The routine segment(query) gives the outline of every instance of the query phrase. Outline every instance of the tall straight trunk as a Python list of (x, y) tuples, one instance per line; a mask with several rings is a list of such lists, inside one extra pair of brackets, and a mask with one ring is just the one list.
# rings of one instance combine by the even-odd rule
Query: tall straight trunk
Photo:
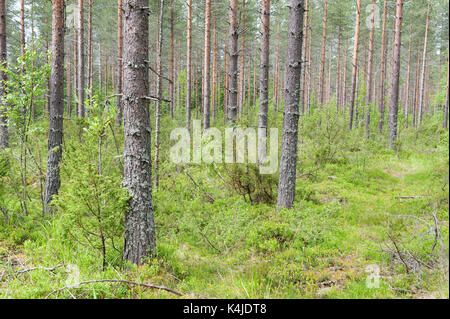
[[(311, 114), (311, 103), (312, 83), (312, 76), (311, 74), (312, 66), (311, 62), (312, 58), (312, 29), (310, 26), (309, 31), (309, 42), (308, 46), (307, 67), (307, 87), (306, 102), (306, 106), (308, 114)], [(312, 19), (310, 16), (309, 20), (308, 25), (311, 25)]]
[(246, 12), (245, 8), (246, 4), (246, 0), (242, 0), (242, 9), (241, 13), (242, 15), (242, 19), (240, 27), (242, 31), (241, 46), (240, 53), (241, 51), (240, 58), (241, 58), (240, 65), (239, 77), (238, 102), (239, 117), (242, 118), (243, 112), (243, 106), (245, 98), (245, 48), (246, 50), (245, 43), (245, 30)]
[(124, 10), (124, 85), (123, 89), (124, 129), (125, 142), (124, 149), (124, 185), (128, 190), (131, 196), (129, 203), (129, 209), (125, 216), (124, 260), (141, 265), (145, 257), (155, 251), (155, 230), (152, 191), (151, 147), (149, 109), (146, 97), (149, 91), (148, 84), (148, 41), (149, 27), (147, 10), (141, 9), (149, 6), (149, 0), (124, 0), (123, 6)]
[(424, 109), (425, 81), (426, 69), (427, 63), (428, 37), (429, 26), (430, 6), (431, 6), (430, 2), (428, 2), (426, 22), (425, 30), (424, 45), (422, 61), (422, 66), (420, 82), (419, 95), (419, 105), (418, 124), (419, 128), (421, 126)]
[(118, 37), (118, 49), (117, 72), (117, 115), (116, 122), (118, 126), (122, 125), (123, 119), (123, 107), (122, 103), (123, 83), (123, 0), (118, 0), (118, 17), (117, 15), (118, 21), (117, 31)]
[(387, 12), (387, 0), (384, 0), (383, 18), (382, 29), (381, 51), (380, 54), (381, 58), (380, 67), (380, 83), (379, 106), (379, 112), (380, 114), (378, 126), (378, 131), (380, 135), (382, 134), (384, 125), (385, 115), (385, 106), (386, 84), (386, 54), (387, 56), (386, 47), (386, 34)]
[(105, 51), (104, 62), (105, 77), (104, 88), (104, 92), (105, 98), (108, 94), (109, 76), (108, 67), (108, 56), (106, 52)]
[(266, 144), (268, 124), (269, 84), (269, 75), (270, 41), (270, 0), (262, 0), (261, 17), (261, 45), (260, 68), (259, 114), (258, 137), (259, 139), (258, 144), (259, 160), (262, 161), (266, 156)]
[(228, 117), (227, 104), (228, 106), (228, 88), (229, 88), (228, 84), (228, 80), (229, 68), (228, 69), (229, 63), (229, 52), (228, 47), (229, 49), (229, 44), (228, 33), (226, 33), (225, 36), (224, 57), (224, 99), (223, 103), (224, 115), (224, 122), (226, 122)]
[(187, 5), (188, 9), (187, 24), (187, 78), (186, 91), (187, 89), (186, 98), (186, 126), (190, 131), (191, 123), (191, 99), (192, 77), (191, 79), (192, 73), (192, 0), (188, 0)]
[(205, 21), (204, 44), (203, 69), (202, 91), (203, 99), (202, 108), (203, 106), (203, 122), (205, 130), (210, 128), (210, 72), (211, 42), (210, 38), (211, 30), (210, 32), (211, 22), (211, 0), (206, 0), (205, 11)]
[(327, 28), (327, 24), (328, 16), (327, 18), (328, 5), (328, 1), (326, 0), (324, 2), (324, 10), (323, 25), (322, 46), (321, 54), (320, 67), (319, 89), (319, 112), (321, 109), (322, 105), (324, 102), (324, 98), (325, 92), (324, 94), (325, 76), (325, 66), (326, 46)]
[(375, 14), (376, 0), (372, 0), (371, 25), (369, 44), (369, 53), (367, 71), (367, 83), (366, 88), (367, 92), (366, 101), (367, 109), (365, 126), (366, 134), (369, 139), (370, 135), (370, 126), (372, 106), (374, 101), (373, 82), (373, 71), (374, 49), (375, 25)]
[[(342, 44), (342, 28), (341, 21), (339, 22), (338, 31), (338, 36), (337, 57), (337, 61), (336, 82), (336, 112), (337, 114), (342, 104), (342, 88), (341, 90), (342, 74), (341, 54)], [(345, 78), (345, 74), (344, 72), (344, 76)]]
[(84, 0), (78, 0), (79, 11), (78, 32), (78, 90), (79, 116), (85, 118), (85, 109), (84, 102), (85, 98), (84, 94), (85, 88), (85, 75), (84, 71), (85, 67), (84, 42)]
[(273, 83), (274, 105), (275, 112), (279, 111), (278, 110), (279, 102), (279, 89), (280, 75), (281, 45), (281, 30), (280, 32), (281, 22), (279, 18), (278, 22), (277, 31), (277, 40), (276, 59), (275, 66)]
[(26, 43), (25, 36), (26, 32), (25, 27), (25, 7), (24, 0), (21, 0), (20, 5), (20, 9), (21, 15), (20, 13), (21, 19), (21, 55), (24, 56), (25, 54), (25, 47)]
[(68, 49), (68, 55), (69, 61), (67, 65), (67, 114), (68, 118), (71, 118), (72, 114), (72, 64), (71, 60), (72, 54), (71, 46), (69, 44)]
[(60, 171), (59, 166), (62, 156), (63, 130), (64, 100), (64, 35), (65, 31), (64, 18), (65, 5), (64, 0), (52, 0), (52, 56), (51, 77), (50, 98), (49, 121), (48, 143), (47, 164), (47, 168), (44, 201), (44, 211), (48, 213), (51, 212), (50, 204), (54, 196), (58, 194), (60, 186)]
[[(349, 112), (349, 119), (350, 117), (349, 126), (350, 131), (353, 127), (354, 117), (354, 113), (356, 97), (357, 92), (356, 89), (358, 77), (358, 59), (359, 49), (360, 27), (361, 4), (361, 0), (357, 0), (356, 3), (357, 6), (355, 30), (354, 42), (353, 61), (352, 81), (351, 96)], [(356, 117), (356, 121), (358, 120)]]
[(395, 26), (395, 45), (393, 49), (393, 57), (394, 63), (393, 68), (393, 76), (391, 80), (391, 94), (389, 108), (389, 148), (393, 149), (395, 145), (394, 144), (397, 139), (397, 127), (398, 111), (399, 89), (400, 68), (401, 64), (401, 32), (402, 22), (403, 0), (396, 0), (396, 12), (395, 17), (396, 21)]
[(172, 120), (174, 117), (174, 104), (175, 104), (174, 100), (175, 96), (174, 97), (175, 82), (174, 84), (175, 78), (174, 63), (175, 63), (174, 59), (175, 55), (174, 50), (175, 50), (174, 43), (174, 0), (171, 0), (170, 5), (170, 42), (169, 65), (169, 84), (170, 106), (170, 115)]
[(419, 93), (420, 73), (420, 49), (418, 49), (416, 55), (417, 56), (416, 69), (414, 93), (413, 98), (414, 98), (413, 105), (414, 109), (413, 118), (413, 123), (415, 128), (419, 127), (418, 126), (418, 107)]
[[(6, 16), (6, 11), (5, 0), (0, 0), (0, 66), (7, 67), (7, 49)], [(7, 105), (2, 102), (2, 99), (0, 99), (0, 150), (9, 147), (8, 119), (7, 116)], [(6, 89), (5, 81), (7, 81), (7, 74), (0, 70), (0, 97), (7, 93), (6, 92), (7, 88)]]
[(346, 42), (344, 54), (344, 58), (342, 70), (342, 77), (343, 77), (342, 81), (342, 85), (341, 90), (342, 90), (341, 97), (341, 106), (344, 110), (343, 111), (345, 112), (344, 106), (348, 105), (347, 104), (347, 69), (348, 49), (347, 44)]
[(213, 61), (212, 82), (213, 80), (212, 87), (212, 115), (213, 121), (216, 117), (217, 101), (217, 40), (216, 19), (216, 13), (214, 13), (213, 26)]
[(229, 34), (229, 58), (230, 60), (229, 65), (229, 69), (228, 82), (229, 86), (228, 90), (229, 92), (227, 109), (228, 115), (228, 121), (233, 123), (236, 121), (237, 111), (237, 89), (238, 62), (239, 53), (238, 48), (238, 39), (239, 35), (238, 26), (238, 0), (230, 0), (229, 17), (230, 21)]
[(256, 52), (254, 52), (253, 57), (253, 96), (252, 94), (253, 99), (252, 100), (253, 110), (257, 109), (256, 108), (257, 90), (259, 89), (257, 86), (257, 56)]
[(88, 24), (88, 79), (89, 105), (92, 106), (93, 90), (93, 35), (93, 26), (92, 22), (93, 12), (93, 0), (89, 0), (88, 5), (89, 9)]
[(300, 110), (302, 115), (304, 115), (305, 111), (305, 107), (307, 94), (307, 80), (306, 82), (307, 76), (307, 71), (306, 73), (308, 61), (307, 58), (308, 54), (308, 33), (309, 23), (308, 25), (309, 20), (308, 15), (309, 17), (309, 0), (305, 0), (305, 11), (304, 24), (304, 28), (303, 35), (304, 33), (303, 52), (303, 61), (302, 66), (303, 70), (302, 79), (301, 103)]
[(277, 207), (291, 209), (295, 200), (296, 176), (296, 172), (298, 153), (298, 136), (299, 108), (300, 87), (302, 54), (303, 28), (304, 0), (290, 0), (290, 11), (288, 35), (288, 48), (286, 65), (287, 69), (284, 116), (281, 158), (279, 177), (278, 198)]
[(406, 119), (406, 125), (408, 128), (409, 112), (411, 108), (409, 104), (410, 90), (410, 80), (411, 76), (410, 75), (411, 69), (411, 65), (412, 45), (412, 23), (410, 26), (410, 37), (409, 41), (408, 58), (408, 62), (406, 78), (405, 94), (404, 103), (405, 101), (404, 112)]
[(164, 0), (160, 0), (160, 5), (159, 20), (158, 31), (157, 56), (157, 90), (156, 113), (155, 136), (155, 185), (157, 189), (159, 186), (159, 164), (160, 142), (160, 123), (161, 113), (162, 91), (162, 61), (161, 57), (162, 53), (163, 35), (163, 24), (164, 4)]
[(448, 129), (448, 119), (449, 113), (448, 115), (449, 103), (449, 71), (450, 73), (449, 57), (447, 57), (447, 75), (446, 94), (446, 103), (444, 109), (444, 120), (443, 127), (444, 129)]

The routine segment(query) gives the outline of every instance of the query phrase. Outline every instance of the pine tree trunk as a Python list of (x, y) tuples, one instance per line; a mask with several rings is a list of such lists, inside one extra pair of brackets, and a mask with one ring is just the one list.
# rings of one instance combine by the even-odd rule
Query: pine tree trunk
[(85, 75), (84, 71), (85, 67), (84, 42), (84, 0), (78, 0), (79, 11), (78, 32), (78, 92), (79, 112), (79, 116), (83, 118), (85, 117), (84, 95), (85, 87)]
[(118, 126), (121, 126), (123, 121), (123, 107), (122, 103), (123, 83), (123, 0), (118, 0), (118, 28), (117, 26), (118, 34), (118, 44), (117, 79), (117, 115), (116, 122)]
[(298, 153), (298, 131), (300, 86), (302, 54), (303, 28), (304, 0), (290, 0), (290, 13), (288, 35), (288, 54), (286, 63), (287, 71), (283, 131), (281, 157), (279, 177), (278, 200), (278, 208), (292, 208), (295, 200), (296, 176), (296, 172)]
[(21, 20), (21, 55), (24, 56), (25, 56), (25, 44), (26, 46), (25, 37), (25, 32), (26, 34), (25, 25), (25, 7), (24, 0), (21, 0), (20, 4)]
[[(6, 21), (6, 11), (5, 0), (0, 0), (0, 66), (7, 67), (7, 44)], [(0, 98), (0, 150), (9, 147), (9, 139), (7, 111), (7, 105), (3, 103)], [(0, 97), (6, 93), (6, 89), (5, 81), (7, 81), (7, 74), (0, 70)]]
[(171, 0), (170, 5), (170, 36), (169, 71), (169, 84), (170, 106), (170, 115), (172, 120), (174, 117), (174, 104), (175, 104), (174, 100), (175, 96), (174, 93), (175, 85), (174, 80), (175, 82), (174, 59), (175, 54), (174, 52), (175, 48), (174, 47), (174, 0)]
[(260, 69), (259, 113), (258, 138), (259, 138), (258, 145), (258, 152), (260, 163), (266, 156), (266, 144), (268, 124), (269, 85), (270, 41), (270, 0), (262, 0), (261, 19), (261, 46)]
[(326, 0), (324, 2), (324, 10), (323, 25), (322, 46), (321, 54), (320, 67), (319, 89), (319, 111), (321, 110), (322, 106), (324, 103), (324, 98), (325, 92), (324, 94), (325, 74), (325, 64), (326, 48), (327, 26), (327, 20), (328, 1)]
[(228, 86), (229, 84), (228, 92), (228, 104), (227, 109), (229, 122), (235, 123), (238, 109), (237, 100), (238, 83), (237, 79), (238, 73), (238, 59), (239, 55), (238, 46), (238, 39), (239, 35), (238, 26), (238, 0), (230, 0), (229, 17), (230, 21), (229, 38), (230, 39), (229, 46), (229, 58), (230, 60), (229, 65)]
[(213, 80), (212, 87), (212, 104), (213, 102), (212, 109), (212, 117), (214, 121), (216, 117), (217, 101), (217, 83), (218, 83), (217, 79), (218, 75), (217, 68), (217, 42), (216, 17), (216, 13), (214, 13), (213, 30), (213, 73), (212, 78), (213, 76), (212, 82)]
[(50, 205), (53, 198), (58, 193), (60, 186), (60, 171), (59, 166), (62, 155), (63, 131), (64, 99), (64, 35), (65, 31), (64, 18), (65, 5), (64, 0), (52, 0), (52, 56), (51, 77), (50, 98), (49, 121), (48, 143), (47, 166), (46, 180), (44, 200), (44, 209), (47, 214), (52, 211)]
[(410, 74), (411, 70), (412, 40), (412, 23), (410, 26), (410, 37), (409, 41), (408, 58), (408, 62), (406, 78), (405, 95), (404, 102), (405, 100), (404, 112), (406, 119), (406, 127), (408, 127), (409, 123), (409, 113), (410, 109), (411, 109), (409, 104), (410, 88), (410, 78), (411, 78)]
[(389, 108), (389, 149), (393, 149), (395, 147), (395, 143), (397, 139), (397, 127), (398, 111), (399, 89), (400, 68), (401, 64), (401, 32), (402, 22), (403, 0), (396, 0), (396, 12), (395, 17), (396, 21), (395, 26), (395, 45), (393, 49), (393, 57), (394, 63), (393, 76), (391, 80), (391, 94)]
[(369, 43), (369, 53), (367, 71), (368, 71), (367, 76), (367, 87), (366, 85), (367, 92), (366, 101), (367, 109), (365, 127), (367, 138), (371, 137), (370, 136), (370, 126), (372, 106), (374, 101), (373, 92), (373, 72), (374, 48), (375, 26), (375, 14), (376, 0), (372, 0), (372, 8), (371, 27)]
[(425, 32), (424, 45), (422, 61), (422, 66), (420, 82), (419, 95), (419, 103), (418, 126), (421, 127), (424, 110), (425, 84), (425, 80), (427, 61), (428, 39), (429, 22), (430, 10), (430, 2), (428, 2), (428, 3)]
[[(338, 113), (340, 108), (342, 104), (342, 90), (341, 86), (342, 78), (342, 66), (341, 62), (342, 32), (342, 26), (340, 21), (338, 28), (338, 38), (337, 57), (337, 61), (336, 82), (336, 114)], [(345, 74), (344, 72), (344, 76), (345, 78)]]
[(191, 79), (192, 73), (192, 0), (188, 0), (187, 6), (188, 11), (187, 26), (187, 82), (186, 86), (187, 91), (186, 98), (186, 126), (190, 131), (191, 123), (191, 99), (192, 77)]
[(246, 4), (246, 0), (242, 0), (242, 22), (240, 26), (242, 32), (240, 56), (241, 60), (240, 62), (239, 83), (238, 105), (239, 113), (239, 118), (242, 118), (243, 112), (243, 106), (245, 98), (245, 48), (246, 50), (245, 43), (245, 30), (246, 12), (245, 8)]
[(129, 210), (125, 216), (124, 260), (140, 265), (143, 263), (143, 258), (155, 251), (155, 230), (153, 210), (152, 189), (151, 148), (149, 109), (146, 97), (149, 91), (148, 86), (148, 38), (149, 33), (148, 12), (142, 9), (149, 6), (148, 0), (124, 0), (124, 71), (123, 103), (124, 111), (124, 134), (125, 138), (124, 155), (124, 185), (128, 190), (131, 197), (129, 201)]
[(449, 71), (450, 73), (449, 57), (447, 57), (447, 75), (446, 94), (446, 102), (444, 110), (444, 122), (443, 127), (444, 129), (448, 129), (448, 119), (449, 113), (448, 115), (449, 103)]
[[(351, 96), (349, 112), (350, 121), (349, 122), (349, 128), (351, 131), (353, 127), (354, 117), (354, 113), (356, 97), (357, 91), (356, 91), (358, 76), (358, 57), (359, 49), (360, 27), (361, 4), (361, 0), (357, 0), (357, 9), (356, 18), (354, 43), (353, 62), (352, 81)], [(358, 120), (356, 117), (356, 121)]]
[(71, 118), (72, 114), (72, 67), (71, 58), (72, 54), (71, 50), (71, 46), (69, 44), (68, 49), (68, 55), (69, 61), (67, 65), (67, 114), (68, 118)]
[(386, 84), (386, 54), (387, 56), (386, 47), (386, 34), (387, 12), (387, 0), (384, 0), (383, 18), (382, 29), (382, 33), (381, 50), (380, 54), (381, 58), (380, 67), (380, 79), (379, 110), (380, 116), (378, 126), (378, 131), (380, 135), (382, 134), (384, 125), (385, 115), (385, 106)]
[(203, 99), (202, 108), (203, 106), (203, 120), (204, 130), (210, 129), (210, 71), (211, 43), (210, 39), (211, 13), (211, 0), (206, 0), (205, 11), (205, 21), (204, 44), (203, 69), (202, 91)]
[(278, 112), (279, 100), (279, 89), (280, 75), (281, 45), (281, 31), (280, 33), (281, 22), (282, 21), (278, 20), (277, 33), (277, 39), (276, 60), (274, 73), (273, 86), (274, 104), (274, 108), (275, 112)]
[(92, 19), (93, 15), (93, 0), (89, 0), (88, 6), (89, 6), (88, 28), (88, 79), (89, 101), (89, 105), (92, 106), (93, 90), (93, 37), (92, 39), (93, 33)]

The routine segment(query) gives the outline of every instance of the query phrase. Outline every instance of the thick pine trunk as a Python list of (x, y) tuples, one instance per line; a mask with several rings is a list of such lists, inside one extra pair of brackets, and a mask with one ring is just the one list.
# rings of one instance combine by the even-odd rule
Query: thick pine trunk
[[(361, 4), (361, 0), (357, 0), (357, 8), (355, 30), (354, 43), (353, 60), (352, 83), (350, 103), (349, 114), (349, 127), (350, 131), (353, 127), (354, 117), (354, 112), (356, 99), (358, 75), (358, 59), (359, 49), (360, 27)], [(356, 121), (358, 120), (356, 117)]]
[(299, 107), (301, 68), (302, 60), (303, 23), (304, 5), (304, 0), (290, 0), (290, 12), (288, 36), (288, 49), (286, 65), (287, 69), (283, 131), (281, 157), (279, 177), (278, 200), (278, 208), (292, 208), (295, 198), (296, 176), (296, 172), (298, 153), (298, 135)]
[(403, 0), (396, 0), (396, 12), (395, 17), (396, 21), (395, 26), (395, 35), (393, 53), (393, 75), (391, 81), (391, 92), (389, 108), (389, 148), (393, 149), (395, 145), (394, 145), (397, 139), (397, 129), (398, 111), (399, 89), (400, 70), (401, 62), (401, 32), (402, 22)]
[[(7, 45), (6, 22), (6, 11), (5, 0), (0, 0), (0, 65), (6, 68), (7, 64)], [(7, 112), (7, 105), (2, 103), (2, 101), (0, 98), (0, 150), (9, 147), (9, 140)], [(0, 97), (6, 93), (6, 87), (4, 81), (8, 80), (5, 72), (0, 71)]]
[(259, 89), (260, 87), (259, 98), (259, 129), (258, 133), (259, 139), (258, 144), (260, 161), (266, 157), (266, 142), (268, 125), (269, 83), (269, 71), (270, 39), (270, 0), (262, 0), (261, 21), (261, 45), (260, 68), (260, 82)]
[(60, 171), (59, 166), (62, 155), (63, 131), (64, 97), (64, 35), (65, 31), (64, 22), (64, 18), (65, 4), (63, 0), (52, 0), (52, 58), (51, 75), (50, 98), (49, 120), (47, 169), (44, 202), (44, 209), (47, 213), (51, 212), (50, 204), (54, 195), (58, 194), (60, 186)]
[(238, 105), (237, 106), (238, 72), (238, 59), (239, 55), (238, 46), (238, 39), (239, 35), (238, 24), (238, 0), (230, 0), (229, 17), (230, 24), (229, 31), (229, 57), (228, 86), (228, 100), (227, 109), (228, 121), (234, 123), (236, 120)]
[(124, 185), (128, 190), (131, 197), (129, 201), (129, 210), (125, 216), (124, 260), (139, 265), (143, 263), (143, 258), (155, 251), (155, 230), (153, 212), (152, 188), (151, 149), (149, 110), (147, 98), (148, 91), (148, 36), (149, 32), (148, 13), (146, 9), (149, 5), (148, 0), (124, 0), (124, 86), (123, 91), (124, 125), (125, 144), (124, 149)]

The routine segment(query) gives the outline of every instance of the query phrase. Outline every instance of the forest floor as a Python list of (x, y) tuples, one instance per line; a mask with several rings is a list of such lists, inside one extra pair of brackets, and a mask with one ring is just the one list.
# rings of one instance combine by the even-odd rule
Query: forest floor
[[(71, 242), (64, 234), (57, 218), (43, 223), (21, 242), (5, 235), (0, 238), (0, 298), (44, 298), (57, 289), (85, 281), (107, 279), (126, 280), (169, 287), (194, 298), (449, 298), (449, 267), (448, 154), (437, 146), (420, 146), (397, 153), (361, 142), (359, 147), (346, 148), (335, 160), (311, 164), (311, 152), (306, 143), (300, 153), (295, 206), (292, 210), (276, 212), (273, 203), (252, 203), (248, 197), (231, 190), (234, 181), (253, 176), (215, 166), (195, 165), (178, 166), (162, 160), (160, 187), (154, 190), (155, 218), (157, 229), (157, 255), (141, 267), (121, 264), (121, 252), (109, 251), (107, 268), (102, 271), (100, 251)], [(50, 296), (60, 298), (179, 298), (169, 292), (125, 284), (99, 282), (62, 290)]]

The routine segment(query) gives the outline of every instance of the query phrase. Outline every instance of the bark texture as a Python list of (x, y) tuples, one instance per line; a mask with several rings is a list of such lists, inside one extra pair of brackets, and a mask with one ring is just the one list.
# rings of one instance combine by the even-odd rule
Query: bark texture
[(393, 149), (395, 145), (394, 144), (397, 139), (397, 129), (398, 111), (399, 89), (400, 70), (401, 62), (401, 32), (402, 22), (403, 4), (403, 0), (396, 0), (395, 29), (395, 35), (393, 53), (393, 75), (391, 81), (391, 92), (389, 108), (389, 148)]
[(229, 41), (229, 59), (228, 82), (228, 102), (227, 107), (228, 117), (228, 121), (234, 123), (236, 120), (237, 111), (238, 107), (237, 103), (238, 83), (238, 59), (239, 55), (238, 48), (238, 39), (239, 35), (238, 30), (238, 0), (230, 0), (229, 19), (230, 17)]
[(62, 156), (63, 130), (64, 96), (64, 35), (65, 31), (64, 18), (65, 5), (64, 0), (52, 0), (52, 57), (50, 92), (49, 125), (48, 142), (47, 169), (44, 202), (44, 209), (47, 213), (51, 212), (50, 204), (54, 195), (58, 194), (60, 186), (60, 171), (59, 166)]
[(292, 208), (295, 198), (296, 175), (298, 142), (299, 102), (302, 55), (303, 26), (304, 4), (304, 0), (290, 0), (290, 11), (288, 37), (288, 48), (286, 65), (287, 71), (285, 90), (285, 101), (283, 131), (280, 170), (279, 174), (278, 205), (279, 208)]
[[(353, 127), (356, 96), (357, 91), (358, 73), (358, 60), (359, 48), (360, 28), (361, 6), (361, 0), (357, 0), (357, 8), (356, 19), (355, 30), (354, 43), (353, 60), (352, 83), (350, 103), (349, 114), (349, 127), (350, 131)], [(357, 117), (356, 120), (357, 122)]]
[(129, 203), (129, 209), (125, 217), (125, 227), (124, 260), (140, 265), (148, 254), (154, 252), (155, 246), (155, 232), (153, 212), (152, 188), (151, 149), (149, 110), (149, 106), (146, 98), (148, 93), (148, 39), (148, 14), (147, 9), (149, 4), (148, 0), (125, 0), (123, 5), (124, 13), (124, 86), (123, 91), (124, 125), (125, 144), (124, 149), (124, 185), (128, 190), (131, 196)]
[(204, 44), (203, 69), (203, 82), (202, 80), (203, 88), (203, 104), (203, 122), (205, 130), (210, 128), (210, 68), (211, 46), (210, 36), (211, 16), (211, 0), (206, 0), (205, 13), (205, 21)]
[[(7, 47), (6, 42), (7, 38), (6, 29), (6, 13), (5, 0), (0, 0), (0, 65), (7, 67)], [(0, 150), (9, 147), (9, 137), (7, 121), (7, 105), (2, 103), (2, 101), (0, 98)], [(4, 83), (7, 79), (7, 76), (5, 72), (0, 71), (0, 97), (6, 93), (6, 88)]]

